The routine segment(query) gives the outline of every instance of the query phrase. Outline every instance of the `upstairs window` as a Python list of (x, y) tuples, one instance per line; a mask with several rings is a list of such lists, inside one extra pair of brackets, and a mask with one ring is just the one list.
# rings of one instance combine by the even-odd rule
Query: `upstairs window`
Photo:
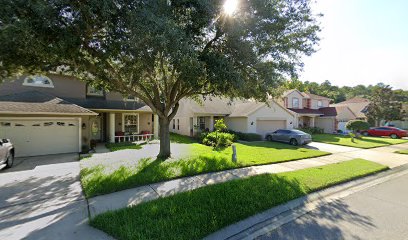
[(87, 88), (87, 96), (92, 96), (103, 97), (104, 95), (104, 91), (101, 89), (96, 88), (88, 85)]
[(23, 84), (25, 86), (42, 87), (51, 88), (55, 88), (51, 79), (45, 76), (39, 75), (32, 75), (34, 76), (29, 76), (25, 78)]
[(323, 104), (321, 100), (318, 100), (317, 106), (320, 108), (321, 107), (323, 107)]
[(299, 108), (299, 99), (297, 98), (292, 98), (292, 108)]

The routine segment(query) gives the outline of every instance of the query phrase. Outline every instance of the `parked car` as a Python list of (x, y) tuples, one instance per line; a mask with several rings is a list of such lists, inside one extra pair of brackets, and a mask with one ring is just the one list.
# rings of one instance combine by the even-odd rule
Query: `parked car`
[(12, 167), (14, 160), (15, 150), (13, 144), (7, 139), (0, 139), (0, 165), (6, 165), (6, 168), (8, 168)]
[(303, 145), (312, 142), (312, 139), (311, 135), (299, 130), (295, 130), (279, 129), (274, 132), (266, 134), (266, 139), (269, 141), (274, 141), (285, 142), (289, 143), (294, 146), (299, 145)]
[(388, 136), (395, 139), (398, 138), (406, 137), (408, 136), (408, 132), (405, 130), (400, 129), (395, 127), (391, 127), (385, 126), (384, 127), (380, 127), (372, 128), (361, 133), (365, 136), (375, 136), (379, 137), (384, 136)]

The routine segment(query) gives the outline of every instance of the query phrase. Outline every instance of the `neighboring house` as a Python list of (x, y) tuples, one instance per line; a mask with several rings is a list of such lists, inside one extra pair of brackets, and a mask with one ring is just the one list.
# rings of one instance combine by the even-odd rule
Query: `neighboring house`
[(134, 98), (124, 98), (120, 93), (100, 91), (83, 82), (71, 77), (50, 74), (46, 76), (23, 77), (13, 81), (5, 82), (0, 85), (0, 138), (10, 138), (16, 147), (16, 156), (28, 156), (74, 152), (78, 152), (90, 146), (90, 141), (101, 142), (113, 142), (141, 138), (140, 134), (157, 134), (157, 116), (153, 116), (151, 109)]
[(331, 104), (330, 106), (335, 107), (340, 117), (338, 120), (338, 130), (345, 132), (349, 131), (346, 128), (346, 123), (351, 120), (356, 120), (356, 119), (360, 120), (367, 121), (367, 117), (366, 117), (365, 113), (370, 102), (369, 100), (361, 97), (355, 97), (348, 100), (335, 104)]
[(408, 129), (408, 103), (403, 103), (402, 106), (403, 115), (403, 119), (401, 120), (394, 120), (387, 123), (384, 121), (381, 122), (385, 125), (390, 125), (403, 129)]
[(327, 133), (332, 133), (337, 131), (337, 108), (329, 106), (331, 99), (313, 94), (298, 91), (297, 89), (293, 89), (285, 92), (282, 99), (282, 104), (296, 115), (296, 121), (295, 128), (312, 127), (318, 127), (323, 129)]
[(263, 136), (268, 132), (283, 128), (292, 129), (295, 121), (294, 114), (292, 113), (276, 102), (272, 100), (268, 104), (252, 101), (247, 101), (237, 100), (233, 101), (216, 97), (203, 99), (201, 103), (189, 99), (183, 99), (180, 103), (179, 109), (170, 126), (170, 131), (184, 135), (193, 136), (204, 130), (213, 131), (215, 120), (223, 118), (229, 129), (236, 131), (247, 133), (257, 133)]

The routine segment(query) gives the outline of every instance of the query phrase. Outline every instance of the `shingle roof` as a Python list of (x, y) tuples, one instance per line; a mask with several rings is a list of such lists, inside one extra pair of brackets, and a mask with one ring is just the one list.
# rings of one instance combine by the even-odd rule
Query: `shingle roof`
[(265, 103), (250, 101), (252, 102), (246, 102), (238, 103), (234, 104), (233, 110), (229, 116), (232, 117), (242, 117), (250, 115), (252, 113), (261, 107), (265, 105)]
[(323, 117), (330, 117), (337, 116), (337, 112), (335, 107), (323, 107), (325, 108), (315, 109), (309, 109), (305, 108), (303, 109), (287, 108), (290, 109), (290, 110), (299, 114), (308, 114), (319, 115)]
[(312, 99), (318, 99), (329, 100), (333, 100), (331, 99), (326, 97), (313, 94), (304, 92), (302, 92), (303, 95), (308, 97)]
[(367, 117), (365, 115), (365, 111), (370, 102), (368, 99), (363, 98), (359, 97), (356, 97), (351, 99), (335, 104), (330, 105), (334, 107), (342, 106), (346, 106), (354, 113), (356, 117), (361, 118)]
[(65, 99), (82, 107), (89, 109), (104, 109), (125, 110), (135, 110), (150, 111), (152, 110), (143, 103), (136, 101), (110, 101), (103, 98), (94, 97), (90, 97), (85, 99), (69, 98), (65, 98)]
[(5, 113), (34, 114), (34, 113), (41, 114), (66, 114), (70, 115), (74, 114), (83, 115), (97, 115), (97, 113), (60, 98), (50, 95), (36, 91), (30, 91), (26, 92), (2, 96), (0, 96), (0, 113)]

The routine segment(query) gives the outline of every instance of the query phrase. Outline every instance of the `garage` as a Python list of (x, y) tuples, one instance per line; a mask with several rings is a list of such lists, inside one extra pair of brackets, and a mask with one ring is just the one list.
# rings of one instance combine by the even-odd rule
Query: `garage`
[(16, 157), (21, 157), (42, 155), (79, 152), (80, 150), (80, 120), (77, 118), (65, 118), (35, 119), (26, 119), (14, 119), (10, 120), (4, 119), (0, 119), (0, 138), (7, 138), (11, 140), (16, 148)]
[(281, 129), (286, 129), (286, 120), (257, 120), (256, 124), (256, 132), (264, 137), (266, 133), (276, 131), (274, 130)]

